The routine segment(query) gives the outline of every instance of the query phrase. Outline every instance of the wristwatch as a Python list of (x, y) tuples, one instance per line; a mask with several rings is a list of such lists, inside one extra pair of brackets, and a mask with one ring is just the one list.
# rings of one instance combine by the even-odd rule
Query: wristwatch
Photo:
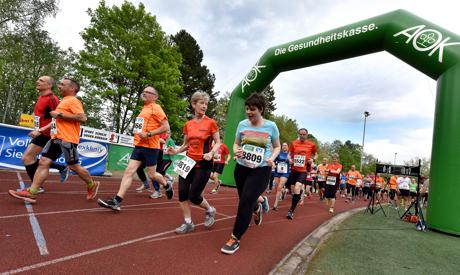
[(57, 117), (62, 118), (63, 118), (63, 113), (61, 112), (57, 114)]
[(147, 135), (149, 137), (153, 136), (152, 135), (151, 132), (148, 132)]

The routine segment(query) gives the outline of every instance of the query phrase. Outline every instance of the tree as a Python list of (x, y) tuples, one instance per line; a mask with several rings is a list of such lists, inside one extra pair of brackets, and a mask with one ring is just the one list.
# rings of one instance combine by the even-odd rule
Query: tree
[(181, 134), (182, 127), (185, 119), (179, 116), (187, 104), (181, 99), (183, 94), (180, 71), (181, 57), (179, 53), (167, 38), (157, 22), (156, 17), (145, 11), (145, 7), (142, 3), (136, 8), (132, 3), (124, 2), (120, 7), (114, 6), (109, 9), (102, 0), (96, 10), (88, 10), (91, 20), (90, 26), (84, 29), (82, 36), (84, 40), (84, 50), (80, 51), (80, 57), (77, 68), (80, 75), (86, 85), (86, 92), (85, 104), (90, 104), (93, 100), (103, 102), (102, 114), (92, 113), (93, 116), (98, 117), (104, 128), (109, 129), (122, 133), (130, 133), (135, 118), (143, 105), (141, 94), (144, 88), (149, 85), (155, 87), (159, 93), (158, 103), (162, 106), (168, 116), (173, 138), (177, 139)]
[[(217, 99), (219, 92), (215, 92), (213, 91), (215, 79), (215, 75), (210, 73), (209, 69), (204, 65), (202, 65), (203, 57), (203, 53), (197, 42), (189, 33), (184, 30), (180, 30), (177, 34), (171, 37), (172, 42), (176, 45), (182, 57), (182, 63), (180, 67), (181, 77), (184, 84), (184, 98), (189, 102), (193, 93), (199, 90), (205, 92), (209, 95), (210, 99), (208, 106), (207, 115), (211, 117), (214, 117), (216, 113)], [(192, 111), (190, 103), (188, 108), (190, 115)]]
[(4, 0), (0, 2), (0, 32), (3, 33), (11, 31), (15, 29), (30, 29), (32, 25), (36, 29), (41, 28), (44, 22), (43, 19), (48, 16), (55, 15), (58, 9), (57, 0)]
[(212, 118), (216, 121), (221, 133), (222, 138), (225, 135), (224, 130), (226, 126), (227, 113), (230, 100), (230, 95), (227, 91), (223, 96), (218, 99), (217, 102), (215, 109), (215, 114)]
[(284, 115), (279, 116), (275, 115), (274, 114), (273, 119), (273, 120), (276, 124), (279, 130), (280, 134), (280, 141), (281, 143), (285, 142), (290, 143), (297, 138), (298, 125), (295, 119), (294, 120)]
[(264, 116), (268, 119), (272, 120), (274, 117), (274, 111), (276, 111), (276, 105), (275, 100), (276, 100), (275, 96), (275, 92), (272, 85), (269, 85), (261, 92), (263, 96), (264, 95), (267, 104), (266, 109), (264, 113)]
[(418, 166), (419, 164), (419, 159), (421, 162), (421, 176), (423, 176), (426, 178), (428, 178), (430, 174), (430, 173), (431, 160), (428, 158), (421, 157), (423, 158), (418, 157), (414, 157), (408, 161), (404, 161), (404, 165), (409, 166)]

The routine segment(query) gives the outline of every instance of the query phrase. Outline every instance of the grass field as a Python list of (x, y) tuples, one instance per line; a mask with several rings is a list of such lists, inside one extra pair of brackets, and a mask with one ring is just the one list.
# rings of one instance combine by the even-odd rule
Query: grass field
[(384, 217), (381, 211), (373, 215), (360, 212), (344, 222), (330, 237), (326, 242), (322, 244), (308, 267), (307, 274), (460, 274), (460, 237), (440, 233), (428, 230), (424, 232), (417, 231), (414, 224), (400, 220), (397, 211), (384, 206), (388, 217)]

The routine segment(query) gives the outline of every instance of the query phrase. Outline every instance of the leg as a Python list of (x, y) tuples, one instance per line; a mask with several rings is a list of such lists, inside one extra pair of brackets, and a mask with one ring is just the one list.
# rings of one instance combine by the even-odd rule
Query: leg
[(42, 151), (43, 147), (39, 146), (35, 144), (31, 143), (32, 144), (29, 144), (22, 158), (22, 162), (23, 162), (26, 169), (26, 171), (31, 181), (33, 181), (34, 175), (36, 171), (39, 164), (37, 159), (36, 158), (38, 154)]
[(140, 167), (141, 163), (140, 161), (132, 159), (130, 159), (127, 167), (122, 178), (117, 196), (121, 197), (122, 198), (125, 196), (127, 191), (130, 187), (132, 183), (133, 177), (134, 174), (139, 167)]

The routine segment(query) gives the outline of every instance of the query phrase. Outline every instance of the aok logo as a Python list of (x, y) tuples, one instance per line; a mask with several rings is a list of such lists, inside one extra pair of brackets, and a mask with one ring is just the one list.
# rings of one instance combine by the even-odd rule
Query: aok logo
[(407, 36), (406, 45), (412, 41), (413, 47), (418, 51), (422, 52), (426, 52), (430, 51), (428, 56), (432, 56), (434, 53), (438, 52), (438, 60), (441, 64), (443, 62), (443, 58), (444, 48), (450, 46), (456, 45), (460, 45), (460, 42), (446, 43), (452, 38), (448, 37), (443, 39), (443, 35), (440, 31), (433, 29), (425, 29), (426, 25), (419, 25), (404, 30), (393, 35), (395, 37), (402, 35)]
[(258, 61), (252, 68), (250, 71), (241, 82), (242, 93), (244, 93), (244, 89), (246, 86), (250, 86), (253, 81), (257, 79), (259, 73), (261, 73), (261, 69), (267, 67), (264, 65), (260, 65), (259, 66)]

